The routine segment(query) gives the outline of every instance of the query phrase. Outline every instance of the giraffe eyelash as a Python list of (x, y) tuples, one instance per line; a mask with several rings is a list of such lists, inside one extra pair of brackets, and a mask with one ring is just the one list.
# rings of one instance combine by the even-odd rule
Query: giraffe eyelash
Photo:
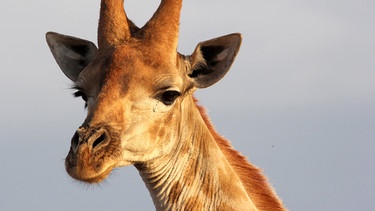
[(78, 90), (72, 94), (74, 95), (72, 96), (77, 97), (81, 97), (83, 101), (84, 100), (85, 102), (85, 108), (89, 107), (88, 106), (87, 101), (88, 99), (86, 95), (82, 89), (78, 87), (73, 87), (73, 88)]
[(74, 97), (80, 97), (85, 101), (87, 101), (87, 98), (84, 92), (79, 90), (80, 91), (77, 91), (73, 93)]

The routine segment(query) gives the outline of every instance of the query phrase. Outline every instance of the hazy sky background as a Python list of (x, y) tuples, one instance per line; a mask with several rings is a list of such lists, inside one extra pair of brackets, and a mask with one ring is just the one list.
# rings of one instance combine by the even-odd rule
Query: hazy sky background
[[(243, 44), (235, 63), (226, 77), (213, 87), (198, 91), (197, 96), (206, 108), (219, 133), (231, 140), (233, 145), (256, 165), (262, 168), (289, 209), (294, 211), (375, 210), (375, 82), (375, 1), (365, 0), (265, 0), (185, 0), (183, 6), (179, 49), (182, 54), (190, 54), (198, 42), (234, 32), (242, 32)], [(151, 199), (140, 177), (133, 166), (116, 170), (105, 183), (98, 186), (88, 186), (74, 181), (65, 173), (64, 160), (69, 148), (71, 136), (85, 118), (83, 102), (72, 97), (71, 83), (61, 72), (48, 49), (44, 36), (47, 31), (54, 31), (95, 41), (100, 0), (40, 0), (28, 1), (0, 0), (0, 97), (0, 210), (154, 210)], [(125, 3), (128, 16), (141, 26), (147, 21), (160, 2), (156, 0), (130, 0)]]

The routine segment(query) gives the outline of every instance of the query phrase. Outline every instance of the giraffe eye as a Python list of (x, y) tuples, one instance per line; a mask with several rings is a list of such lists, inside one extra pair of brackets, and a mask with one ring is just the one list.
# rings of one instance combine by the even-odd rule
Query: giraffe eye
[(181, 95), (178, 91), (170, 90), (163, 92), (160, 99), (165, 105), (168, 105), (166, 106), (173, 104), (177, 97), (179, 97)]
[(74, 95), (76, 97), (81, 97), (86, 103), (87, 101), (87, 96), (83, 93), (85, 92), (79, 91), (75, 92)]

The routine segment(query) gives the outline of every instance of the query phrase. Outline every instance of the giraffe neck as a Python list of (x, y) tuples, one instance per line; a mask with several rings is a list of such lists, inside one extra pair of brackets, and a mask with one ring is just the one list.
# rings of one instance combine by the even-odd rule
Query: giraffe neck
[[(152, 197), (157, 210), (257, 210), (254, 204), (248, 196), (242, 183), (231, 167), (204, 123), (201, 119), (194, 121), (194, 125), (188, 126), (184, 125), (181, 129), (181, 133), (174, 152), (169, 156), (164, 156), (146, 164), (136, 165)], [(196, 117), (197, 113), (193, 114), (189, 114)]]

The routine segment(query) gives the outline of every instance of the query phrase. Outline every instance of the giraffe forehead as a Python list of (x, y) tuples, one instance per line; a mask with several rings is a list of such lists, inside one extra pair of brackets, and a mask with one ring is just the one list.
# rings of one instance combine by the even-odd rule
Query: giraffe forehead
[(106, 55), (107, 59), (106, 60), (106, 64), (111, 71), (117, 70), (119, 69), (128, 73), (138, 75), (142, 74), (144, 72), (151, 74), (166, 65), (166, 63), (162, 56), (142, 45), (136, 45), (132, 43), (125, 43), (127, 44), (122, 44), (114, 47), (113, 51)]
[(143, 46), (125, 45), (117, 46), (113, 53), (106, 59), (107, 68), (105, 75), (107, 83), (111, 83), (115, 80), (121, 79), (127, 87), (129, 85), (134, 86), (147, 85), (155, 89), (159, 89), (171, 87), (181, 87), (183, 82), (182, 78), (184, 71), (178, 68), (178, 61), (172, 61), (164, 58), (162, 54), (150, 51), (147, 47)]

